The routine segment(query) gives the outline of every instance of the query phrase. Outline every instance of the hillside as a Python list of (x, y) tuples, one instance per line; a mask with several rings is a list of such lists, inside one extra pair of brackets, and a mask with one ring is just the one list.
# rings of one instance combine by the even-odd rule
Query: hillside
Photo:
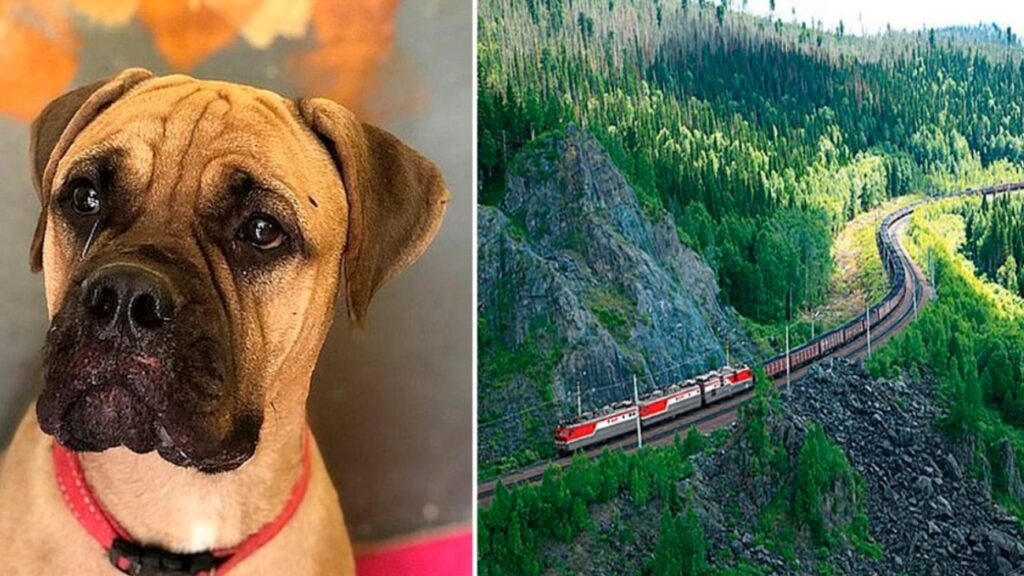
[(529, 461), (552, 452), (551, 432), (558, 418), (575, 413), (579, 384), (584, 409), (632, 397), (632, 375), (638, 376), (641, 392), (721, 366), (726, 360), (726, 345), (735, 361), (751, 360), (752, 351), (732, 309), (721, 304), (714, 274), (693, 250), (685, 246), (667, 213), (653, 220), (645, 214), (634, 192), (595, 138), (571, 124), (562, 131), (539, 138), (518, 154), (508, 174), (507, 189), (500, 206), (479, 208), (480, 461), (483, 469)]
[[(577, 460), (567, 471), (549, 471), (542, 485), (499, 492), (491, 506), (480, 512), (481, 575), (493, 576), (504, 574), (742, 575), (781, 574), (798, 576), (926, 574), (940, 576), (1010, 576), (1024, 570), (1024, 534), (1017, 520), (1003, 508), (987, 479), (974, 473), (979, 464), (971, 439), (951, 438), (935, 427), (946, 415), (935, 396), (936, 382), (930, 377), (873, 379), (860, 367), (841, 359), (794, 383), (792, 399), (775, 396), (762, 387), (756, 400), (747, 405), (736, 427), (707, 439), (692, 431), (674, 444), (647, 449), (641, 454), (608, 453), (595, 460)], [(991, 463), (990, 475), (1016, 475), (1012, 451), (1007, 459)]]
[(969, 29), (889, 33), (863, 38), (725, 9), (727, 2), (611, 0), (483, 0), (480, 7), (479, 58), (479, 153), (483, 203), (500, 203), (509, 162), (538, 135), (574, 123), (597, 135), (637, 192), (647, 212), (667, 211), (714, 272), (728, 302), (741, 314), (757, 323), (776, 324), (785, 320), (787, 293), (796, 309), (808, 309), (824, 301), (831, 270), (830, 239), (847, 221), (893, 197), (912, 191), (943, 192), (994, 180), (993, 169), (1024, 160), (1024, 109), (1017, 105), (1024, 90), (1021, 50), (1016, 42), (983, 41)]
[[(1024, 518), (1024, 409), (1024, 301), (1013, 288), (1014, 274), (1006, 274), (1006, 266), (989, 260), (991, 245), (1002, 241), (1007, 261), (1012, 259), (1009, 239), (1020, 238), (1021, 230), (1012, 216), (1020, 202), (1019, 196), (993, 201), (971, 197), (944, 199), (917, 210), (911, 220), (909, 253), (920, 263), (930, 260), (937, 296), (915, 322), (876, 353), (869, 364), (874, 374), (889, 376), (904, 370), (935, 375), (938, 395), (948, 407), (949, 415), (942, 423), (950, 436), (968, 438), (972, 445), (973, 472), (988, 484), (997, 501), (1019, 518)], [(980, 276), (971, 259), (976, 259), (998, 270), (991, 282)]]

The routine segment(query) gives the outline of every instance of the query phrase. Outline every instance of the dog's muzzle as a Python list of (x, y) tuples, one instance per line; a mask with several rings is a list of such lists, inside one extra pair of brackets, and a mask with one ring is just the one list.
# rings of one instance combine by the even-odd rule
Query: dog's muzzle
[(202, 278), (185, 272), (194, 268), (169, 254), (159, 260), (123, 258), (99, 264), (71, 286), (60, 309), (53, 319), (45, 350), (45, 385), (36, 407), (40, 427), (70, 449), (80, 451), (101, 451), (120, 445), (140, 454), (156, 450), (167, 462), (211, 472), (233, 470), (253, 455), (263, 414), (243, 397), (233, 378), (225, 315), (212, 288), (202, 286)]

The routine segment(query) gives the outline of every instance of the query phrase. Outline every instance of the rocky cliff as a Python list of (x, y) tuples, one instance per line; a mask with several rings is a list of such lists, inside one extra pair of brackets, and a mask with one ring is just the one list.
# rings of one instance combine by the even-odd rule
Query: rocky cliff
[(651, 217), (644, 212), (634, 192), (595, 138), (571, 125), (564, 132), (543, 137), (523, 149), (510, 165), (505, 193), (499, 207), (479, 207), (480, 454), (484, 472), (502, 462), (507, 468), (541, 456), (550, 448), (550, 433), (559, 416), (576, 411), (578, 384), (584, 409), (632, 397), (632, 376), (638, 376), (641, 391), (723, 365), (729, 345), (733, 362), (749, 360), (751, 347), (732, 310), (719, 304), (719, 291), (714, 274), (693, 251), (681, 243), (671, 219), (664, 214)]

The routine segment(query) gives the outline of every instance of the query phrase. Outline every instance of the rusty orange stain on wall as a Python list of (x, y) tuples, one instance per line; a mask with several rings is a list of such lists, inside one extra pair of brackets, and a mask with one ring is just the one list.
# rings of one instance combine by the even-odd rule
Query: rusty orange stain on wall
[[(232, 19), (233, 10), (238, 9), (243, 13), (251, 12), (258, 3), (252, 0), (242, 0), (238, 2), (205, 2), (154, 0), (142, 0), (137, 14), (148, 29), (158, 50), (170, 66), (177, 70), (188, 70), (217, 51), (234, 42), (241, 26), (236, 17)], [(228, 6), (228, 4), (238, 4), (237, 8)]]
[(296, 58), (295, 62), (301, 73), (300, 78), (307, 93), (329, 97), (359, 112), (365, 96), (373, 91), (377, 83), (377, 68), (390, 52), (394, 41), (394, 18), (399, 4), (398, 0), (350, 0), (346, 2), (317, 1), (314, 6), (313, 19), (318, 47)]
[(31, 120), (48, 101), (61, 94), (72, 81), (77, 68), (77, 55), (79, 42), (67, 17), (61, 7), (50, 3), (28, 3), (11, 0), (0, 0), (0, 82), (0, 110), (20, 120)]
[(126, 26), (136, 19), (146, 28), (158, 52), (173, 70), (186, 71), (240, 39), (256, 49), (265, 49), (279, 37), (298, 38), (313, 34), (314, 47), (287, 59), (285, 70), (294, 72), (300, 85), (307, 94), (330, 97), (358, 110), (377, 85), (378, 69), (390, 53), (394, 42), (394, 19), (400, 0), (0, 0), (0, 112), (22, 120), (30, 120), (51, 100), (70, 87), (78, 68), (78, 56), (82, 30), (76, 30), (72, 19), (79, 14), (92, 23), (108, 27)]

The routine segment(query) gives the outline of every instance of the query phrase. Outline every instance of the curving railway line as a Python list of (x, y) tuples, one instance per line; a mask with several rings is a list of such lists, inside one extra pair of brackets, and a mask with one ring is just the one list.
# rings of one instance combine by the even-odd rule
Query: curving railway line
[[(909, 258), (899, 241), (914, 210), (925, 201), (920, 201), (895, 211), (884, 218), (875, 237), (890, 284), (890, 290), (883, 299), (869, 308), (870, 330), (865, 325), (865, 315), (860, 316), (789, 351), (789, 378), (794, 381), (804, 376), (811, 365), (833, 358), (861, 359), (867, 354), (869, 334), (871, 347), (875, 348), (903, 329), (914, 318), (916, 309), (924, 305), (935, 293), (919, 266)], [(739, 406), (754, 394), (752, 389), (724, 401), (664, 422), (644, 427), (644, 444), (655, 445), (671, 441), (677, 432), (688, 429), (691, 425), (706, 433), (730, 424), (735, 420)], [(564, 467), (573, 461), (570, 455), (553, 458), (478, 485), (477, 498), (481, 505), (489, 503), (499, 480), (506, 486), (538, 481), (552, 464)], [(764, 362), (765, 372), (778, 387), (786, 384), (786, 356), (784, 352)], [(632, 450), (636, 447), (636, 436), (626, 435), (597, 446), (581, 450), (590, 458), (606, 448)], [(995, 195), (1024, 189), (1024, 182), (1003, 184), (964, 192), (956, 195)]]

